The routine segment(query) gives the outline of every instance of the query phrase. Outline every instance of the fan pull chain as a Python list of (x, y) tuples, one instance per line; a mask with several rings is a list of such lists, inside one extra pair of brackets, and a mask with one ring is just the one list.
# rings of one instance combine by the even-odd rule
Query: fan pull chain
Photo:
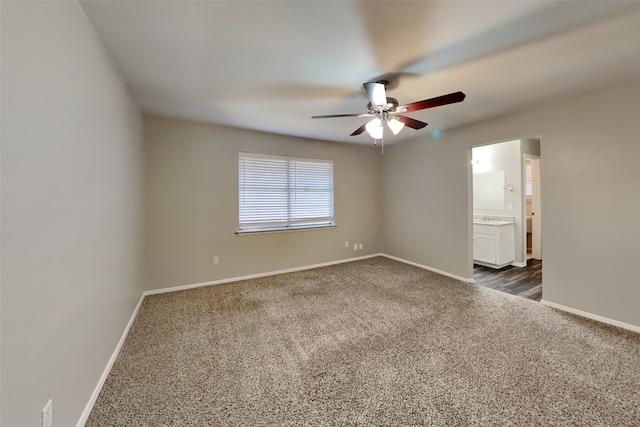
[[(384, 155), (384, 138), (382, 138), (380, 139), (381, 143), (381, 155)], [(377, 146), (377, 139), (374, 139), (374, 145)]]

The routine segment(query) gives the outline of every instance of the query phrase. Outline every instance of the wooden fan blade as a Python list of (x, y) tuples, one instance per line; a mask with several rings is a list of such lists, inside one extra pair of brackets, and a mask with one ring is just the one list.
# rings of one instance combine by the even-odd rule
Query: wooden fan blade
[(402, 106), (397, 107), (396, 110), (403, 113), (426, 109), (445, 105), (460, 102), (464, 100), (466, 96), (463, 92), (456, 92), (445, 95), (425, 100), (415, 102)]
[(365, 113), (360, 114), (356, 113), (352, 113), (354, 114), (346, 114), (326, 115), (319, 115), (313, 116), (310, 118), (317, 119), (331, 118), (350, 117), (367, 117), (372, 115)]
[(364, 124), (353, 132), (350, 136), (355, 136), (359, 135), (363, 133), (366, 127), (366, 123)]
[(414, 129), (420, 129), (426, 127), (428, 124), (424, 122), (408, 117), (400, 115), (395, 116), (395, 118), (403, 123), (407, 126)]

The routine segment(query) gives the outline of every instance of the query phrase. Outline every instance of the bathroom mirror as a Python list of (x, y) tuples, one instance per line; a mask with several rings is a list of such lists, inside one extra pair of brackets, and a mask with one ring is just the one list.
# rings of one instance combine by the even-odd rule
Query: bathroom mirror
[(503, 210), (505, 205), (505, 192), (504, 188), (505, 182), (505, 171), (496, 171), (494, 172), (477, 173), (473, 174), (473, 209), (496, 209)]

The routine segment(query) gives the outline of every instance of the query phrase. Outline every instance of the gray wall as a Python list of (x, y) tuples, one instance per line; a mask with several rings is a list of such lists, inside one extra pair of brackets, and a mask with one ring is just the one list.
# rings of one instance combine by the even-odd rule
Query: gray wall
[(472, 207), (467, 189), (471, 186), (470, 162), (471, 158), (471, 145), (476, 145), (477, 140), (468, 145), (452, 143), (450, 136), (445, 135), (438, 138), (427, 136), (387, 147), (384, 155), (382, 192), (383, 196), (383, 250), (387, 254), (443, 271), (462, 278), (472, 278), (470, 261), (472, 256), (470, 241)]
[(471, 243), (470, 146), (541, 135), (541, 171), (542, 235), (544, 256), (543, 273), (543, 299), (548, 301), (634, 325), (640, 326), (640, 291), (637, 266), (640, 259), (640, 222), (637, 217), (640, 210), (640, 133), (637, 122), (637, 113), (640, 109), (640, 80), (634, 80), (443, 133), (438, 140), (428, 136), (388, 147), (383, 164), (384, 220), (383, 248), (386, 253), (465, 277), (472, 277)]
[(121, 336), (143, 290), (143, 223), (144, 159), (141, 118), (80, 6), (74, 2), (2, 2), (2, 296), (2, 417), (0, 423), (4, 426), (40, 426), (41, 408), (53, 397), (54, 426), (71, 426), (76, 424)]
[[(155, 289), (200, 283), (329, 262), (378, 253), (382, 250), (380, 235), (381, 185), (381, 157), (378, 149), (372, 146), (324, 142), (158, 117), (145, 117), (147, 232), (147, 289)], [(328, 159), (334, 161), (334, 210), (337, 228), (238, 236), (234, 233), (238, 226), (238, 151), (308, 158)], [(353, 243), (363, 243), (363, 250), (353, 251)], [(220, 265), (213, 265), (213, 256), (219, 256)], [(344, 247), (345, 240), (350, 243), (349, 248)]]

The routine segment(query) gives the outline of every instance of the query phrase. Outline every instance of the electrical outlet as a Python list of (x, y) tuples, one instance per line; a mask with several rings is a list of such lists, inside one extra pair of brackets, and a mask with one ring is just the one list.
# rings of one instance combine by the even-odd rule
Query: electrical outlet
[(346, 248), (350, 247), (349, 246), (349, 242), (347, 241), (345, 241), (344, 246)]
[(214, 265), (218, 265), (219, 263), (219, 256), (218, 258), (217, 256), (213, 258), (213, 263)]
[(353, 246), (354, 251), (357, 250), (358, 246), (355, 242)]
[(53, 422), (52, 403), (52, 399), (50, 399), (42, 410), (42, 427), (51, 427)]
[(359, 245), (359, 250), (362, 250), (363, 249), (363, 245), (361, 242)]

